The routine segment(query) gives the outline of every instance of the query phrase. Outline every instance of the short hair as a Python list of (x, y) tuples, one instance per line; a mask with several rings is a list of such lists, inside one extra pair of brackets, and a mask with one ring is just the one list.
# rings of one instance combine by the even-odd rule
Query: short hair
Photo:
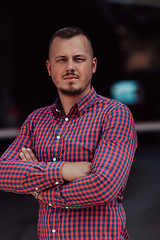
[(67, 27), (60, 29), (54, 33), (52, 37), (50, 38), (49, 45), (49, 51), (50, 53), (50, 49), (53, 41), (56, 37), (59, 37), (65, 39), (69, 39), (76, 36), (80, 35), (84, 35), (88, 40), (90, 44), (92, 56), (93, 56), (93, 48), (91, 40), (87, 33), (80, 28), (78, 27)]

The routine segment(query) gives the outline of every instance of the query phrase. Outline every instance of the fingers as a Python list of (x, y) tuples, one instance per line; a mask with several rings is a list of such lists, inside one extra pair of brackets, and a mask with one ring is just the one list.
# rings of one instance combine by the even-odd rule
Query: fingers
[(20, 155), (21, 160), (26, 161), (27, 161), (24, 154), (23, 153), (22, 151), (19, 155)]
[(38, 163), (38, 160), (33, 152), (30, 148), (27, 148), (28, 152), (30, 155), (33, 161), (34, 162)]
[(38, 160), (30, 148), (22, 148), (21, 151), (23, 151), (19, 154), (21, 159), (21, 160), (26, 161), (38, 163)]

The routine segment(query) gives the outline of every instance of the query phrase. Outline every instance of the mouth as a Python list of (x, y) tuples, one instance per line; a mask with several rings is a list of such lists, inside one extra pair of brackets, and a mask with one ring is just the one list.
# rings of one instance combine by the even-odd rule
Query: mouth
[(64, 80), (69, 80), (67, 81), (72, 80), (76, 80), (80, 77), (79, 76), (75, 74), (73, 75), (67, 75), (63, 76)]
[(66, 80), (72, 80), (79, 79), (75, 76), (67, 76), (63, 78)]

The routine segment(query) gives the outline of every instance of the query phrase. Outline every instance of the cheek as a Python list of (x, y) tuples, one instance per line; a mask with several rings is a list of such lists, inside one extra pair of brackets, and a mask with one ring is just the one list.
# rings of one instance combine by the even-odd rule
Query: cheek
[(51, 77), (54, 84), (57, 85), (59, 77), (58, 79), (58, 77), (56, 73), (52, 71), (51, 72)]
[(90, 65), (88, 66), (83, 70), (84, 74), (86, 77), (85, 78), (89, 80), (89, 82), (92, 77), (93, 71), (93, 70), (91, 66)]
[(87, 76), (88, 75), (92, 74), (92, 69), (90, 64), (85, 65), (81, 66), (81, 68), (79, 70), (80, 73)]
[(53, 81), (58, 81), (58, 78), (59, 80), (62, 76), (62, 73), (58, 70), (60, 69), (58, 69), (55, 67), (56, 68), (52, 68), (51, 71), (51, 76)]

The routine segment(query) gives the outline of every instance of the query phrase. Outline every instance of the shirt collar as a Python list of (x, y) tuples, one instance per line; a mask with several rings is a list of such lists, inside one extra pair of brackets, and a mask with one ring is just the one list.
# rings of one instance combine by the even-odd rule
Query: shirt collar
[[(81, 113), (88, 108), (96, 101), (97, 95), (97, 94), (93, 87), (92, 87), (89, 93), (86, 95), (80, 100), (71, 108), (74, 108), (76, 106), (78, 109), (79, 113)], [(61, 98), (57, 98), (54, 104), (53, 105), (54, 110), (57, 114), (62, 115), (61, 112), (62, 107), (60, 99)]]
[(78, 108), (80, 113), (81, 112), (82, 112), (92, 105), (95, 101), (97, 97), (97, 94), (93, 87), (92, 88), (88, 94), (84, 96), (81, 100), (77, 102)]

